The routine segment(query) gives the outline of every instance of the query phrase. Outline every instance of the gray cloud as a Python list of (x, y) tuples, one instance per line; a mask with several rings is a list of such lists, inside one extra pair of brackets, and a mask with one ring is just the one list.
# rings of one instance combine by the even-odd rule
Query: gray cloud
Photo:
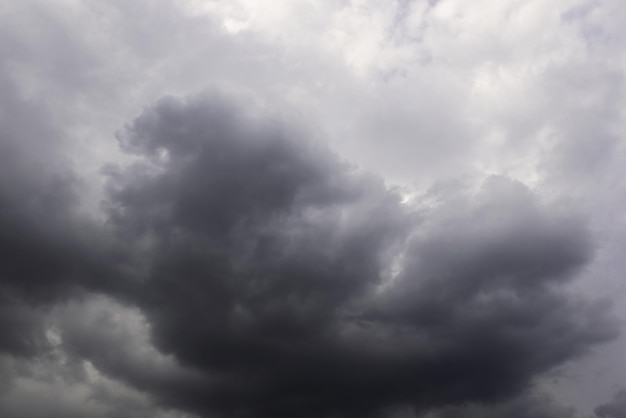
[[(119, 137), (123, 147), (146, 160), (125, 170), (112, 168), (108, 209), (113, 226), (136, 250), (136, 293), (123, 296), (140, 306), (150, 323), (155, 347), (217, 380), (206, 388), (202, 399), (189, 400), (189, 407), (197, 412), (247, 416), (304, 415), (308, 416), (377, 414), (391, 406), (406, 404), (419, 408), (475, 400), (486, 401), (504, 399), (521, 391), (536, 375), (586, 351), (592, 345), (612, 338), (616, 331), (603, 306), (589, 305), (567, 295), (561, 287), (592, 257), (593, 245), (580, 217), (542, 207), (524, 185), (498, 176), (488, 180), (476, 195), (451, 188), (436, 189), (427, 197), (440, 203), (413, 211), (379, 181), (343, 164), (326, 151), (295, 139), (284, 126), (245, 114), (216, 94), (208, 94), (182, 100), (167, 97), (141, 115)], [(389, 267), (395, 262), (400, 270), (395, 276)]]
[(0, 234), (0, 251), (2, 258), (0, 265), (0, 299), (2, 314), (0, 318), (0, 347), (15, 354), (35, 354), (46, 345), (42, 333), (45, 327), (38, 306), (55, 300), (63, 294), (70, 292), (71, 279), (79, 270), (80, 261), (75, 256), (83, 253), (76, 238), (75, 219), (73, 211), (76, 200), (74, 189), (75, 180), (69, 172), (60, 170), (61, 158), (54, 148), (62, 144), (58, 128), (44, 107), (36, 105), (21, 97), (19, 88), (3, 66), (0, 70), (0, 90), (2, 95), (0, 115)]
[(442, 408), (438, 410), (431, 411), (423, 418), (524, 418), (579, 418), (581, 417), (573, 408), (562, 405), (548, 396), (534, 393), (525, 393), (510, 401), (488, 405), (482, 404), (472, 404), (460, 406)]
[[(173, 408), (210, 416), (376, 416), (404, 410), (448, 416), (570, 416), (568, 411), (542, 399), (516, 397), (537, 376), (584, 354), (617, 334), (608, 303), (583, 298), (578, 291), (617, 297), (622, 293), (623, 206), (616, 180), (622, 177), (623, 26), (618, 2), (497, 4), (485, 2), (467, 8), (462, 2), (318, 2), (304, 6), (281, 0), (272, 9), (252, 11), (246, 1), (216, 4), (204, 14), (186, 3), (109, 1), (98, 4), (28, 0), (0, 6), (0, 324), (0, 416), (174, 416)], [(235, 100), (213, 93), (181, 99), (157, 96), (197, 92), (208, 85), (255, 92)], [(384, 182), (389, 180), (435, 186), (411, 200)], [(305, 138), (324, 134), (349, 163)], [(146, 111), (119, 134), (120, 151), (114, 150), (113, 131), (146, 105)], [(466, 188), (444, 179), (470, 173)], [(599, 408), (606, 415), (618, 410), (619, 398)], [(475, 180), (486, 172), (506, 174), (490, 176), (477, 192)], [(350, 163), (381, 171), (384, 179), (366, 173)], [(114, 163), (99, 174), (102, 162)]]
[[(10, 30), (16, 22), (12, 21), (0, 29), (0, 53), (6, 58), (0, 65), (0, 310), (0, 351), (19, 357), (35, 357), (52, 349), (44, 333), (50, 325), (46, 317), (55, 304), (78, 296), (86, 289), (103, 289), (110, 286), (115, 279), (115, 264), (123, 258), (111, 245), (108, 235), (83, 210), (82, 193), (85, 189), (83, 179), (78, 176), (68, 151), (73, 146), (65, 116), (59, 114), (53, 94), (43, 97), (37, 95), (46, 90), (42, 85), (63, 90), (70, 96), (70, 87), (57, 78), (70, 75), (50, 68), (58, 68), (59, 62), (42, 64), (40, 78), (29, 79), (29, 72), (38, 60), (45, 61), (41, 54), (45, 36), (23, 37)], [(51, 37), (47, 40), (64, 39), (65, 28), (47, 12), (31, 17), (41, 25), (34, 25), (37, 34), (40, 30)], [(68, 51), (58, 51), (57, 59), (61, 60), (65, 54), (77, 59), (64, 61), (71, 69), (79, 68), (82, 61), (76, 45), (67, 45)], [(7, 6), (2, 17), (4, 23), (14, 10)]]
[(152, 403), (150, 397), (125, 385), (110, 379), (98, 372), (90, 362), (67, 358), (60, 347), (55, 347), (50, 355), (42, 356), (27, 361), (0, 354), (0, 369), (2, 376), (0, 391), (0, 414), (7, 417), (18, 418), (116, 418), (140, 418), (147, 417), (170, 418), (191, 418), (191, 415), (159, 408)]
[(597, 407), (594, 411), (597, 416), (603, 418), (621, 418), (626, 417), (626, 390), (621, 390), (616, 393), (611, 401), (607, 403), (601, 405)]
[(45, 336), (46, 325), (43, 319), (45, 313), (17, 302), (9, 300), (5, 296), (0, 310), (0, 352), (9, 353), (18, 356), (24, 356), (29, 357), (38, 354), (47, 350), (48, 346), (48, 342)]

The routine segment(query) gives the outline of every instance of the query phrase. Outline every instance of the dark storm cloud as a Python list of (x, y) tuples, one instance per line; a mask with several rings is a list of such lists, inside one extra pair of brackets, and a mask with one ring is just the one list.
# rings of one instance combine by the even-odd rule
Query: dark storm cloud
[(597, 416), (601, 418), (622, 418), (626, 417), (626, 390), (622, 389), (616, 393), (611, 401), (605, 404), (598, 406), (594, 411)]
[(35, 302), (43, 302), (54, 299), (69, 290), (70, 284), (77, 279), (86, 260), (87, 251), (82, 245), (89, 243), (79, 233), (80, 222), (74, 211), (76, 202), (71, 179), (55, 173), (38, 172), (36, 162), (26, 157), (22, 157), (11, 144), (2, 144), (3, 151), (0, 155), (0, 199), (2, 206), (0, 213), (0, 249), (3, 255), (3, 262), (0, 266), (0, 276), (3, 284), (2, 293), (4, 297), (9, 296), (22, 298)]
[[(42, 317), (29, 307), (23, 306), (25, 300), (32, 301), (52, 298), (69, 275), (69, 262), (73, 256), (60, 226), (72, 199), (68, 181), (60, 176), (53, 179), (46, 170), (50, 167), (39, 164), (38, 157), (33, 151), (39, 143), (43, 152), (49, 146), (43, 138), (48, 133), (48, 141), (56, 141), (52, 134), (54, 127), (40, 109), (20, 99), (15, 85), (1, 73), (0, 84), (3, 99), (0, 103), (0, 183), (0, 252), (2, 259), (0, 266), (0, 303), (2, 307), (2, 315), (0, 319), (0, 349), (16, 354), (34, 354), (44, 346)], [(29, 122), (32, 117), (37, 123)]]
[[(257, 402), (277, 402), (266, 397), (280, 394), (270, 387), (267, 396), (259, 392), (264, 384), (279, 387), (290, 383), (291, 378), (280, 374), (297, 374), (296, 368), (307, 367), (305, 357), (310, 356), (314, 368), (326, 342), (333, 343), (336, 316), (347, 302), (364, 294), (377, 281), (392, 240), (399, 236), (406, 221), (394, 195), (387, 193), (381, 181), (348, 170), (323, 150), (296, 143), (281, 129), (257, 120), (255, 124), (235, 108), (216, 99), (200, 98), (186, 103), (166, 98), (136, 121), (121, 139), (126, 148), (148, 154), (156, 167), (118, 175), (111, 217), (123, 234), (135, 233), (140, 246), (148, 247), (147, 276), (136, 279), (146, 283), (136, 291), (138, 302), (153, 324), (155, 341), (161, 350), (174, 354), (185, 364), (225, 375), (223, 383), (205, 395), (207, 403), (230, 410), (238, 404), (248, 408), (264, 408)], [(182, 324), (199, 324), (196, 330)]]
[(80, 294), (86, 289), (102, 289), (115, 275), (107, 274), (115, 267), (106, 244), (107, 237), (79, 211), (81, 183), (73, 173), (66, 154), (67, 144), (63, 128), (44, 100), (33, 100), (16, 78), (19, 72), (11, 71), (11, 64), (20, 48), (7, 48), (7, 37), (0, 37), (0, 53), (8, 59), (0, 64), (0, 416), (16, 418), (57, 417), (105, 417), (101, 410), (113, 407), (114, 401), (105, 408), (87, 404), (88, 399), (81, 399), (77, 392), (87, 393), (92, 389), (86, 380), (76, 378), (83, 367), (79, 359), (74, 359), (57, 350), (49, 335), (53, 321), (50, 315), (56, 305)]
[[(567, 295), (561, 287), (592, 257), (593, 247), (582, 219), (562, 209), (543, 207), (524, 185), (494, 176), (475, 194), (449, 187), (434, 189), (420, 210), (411, 210), (377, 178), (362, 174), (319, 147), (293, 139), (300, 134), (262, 116), (262, 111), (241, 111), (244, 106), (211, 93), (184, 100), (166, 98), (147, 110), (118, 137), (124, 149), (144, 159), (128, 169), (110, 168), (108, 211), (110, 223), (134, 255), (134, 264), (127, 269), (130, 286), (120, 297), (140, 308), (150, 322), (153, 342), (161, 352), (173, 355), (183, 365), (203, 373), (211, 381), (163, 402), (203, 414), (231, 416), (373, 416), (399, 405), (411, 405), (417, 409), (464, 402), (502, 400), (521, 392), (536, 375), (586, 351), (592, 345), (612, 338), (616, 331), (603, 306), (585, 304)], [(132, 382), (133, 372), (119, 372), (118, 376)]]
[[(517, 396), (534, 377), (616, 335), (605, 305), (577, 300), (566, 287), (576, 276), (608, 295), (607, 276), (621, 283), (621, 207), (614, 179), (621, 177), (620, 118), (620, 55), (614, 53), (622, 32), (618, 2), (605, 2), (590, 13), (575, 11), (564, 30), (551, 19), (562, 6), (513, 8), (493, 2), (467, 9), (459, 2), (419, 4), (323, 4), (303, 8), (283, 2), (270, 10), (250, 8), (247, 2), (213, 2), (208, 10), (198, 10), (199, 2), (110, 1), (101, 3), (26, 0), (0, 5), (0, 417), (63, 417), (173, 417), (155, 404), (214, 417), (344, 417), (391, 416), (521, 418), (563, 418), (575, 415), (549, 400)], [(182, 100), (167, 98), (150, 107), (118, 137), (125, 152), (141, 161), (129, 168), (109, 167), (104, 217), (96, 208), (102, 178), (96, 174), (103, 161), (128, 161), (112, 150), (112, 131), (165, 91), (187, 93), (209, 84), (245, 87), (270, 100), (283, 116), (297, 107), (307, 121), (329, 132), (336, 150), (400, 182), (417, 180), (421, 187), (442, 176), (455, 176), (474, 167), (539, 181), (544, 189), (536, 193), (509, 179), (492, 176), (478, 192), (452, 185), (439, 186), (407, 205), (377, 177), (366, 175), (301, 138), (307, 135), (269, 118), (261, 106), (211, 95)], [(544, 194), (585, 196), (589, 220), (562, 207), (542, 205), (538, 196)], [(622, 394), (596, 411), (600, 417), (621, 417)], [(588, 221), (601, 237), (605, 258), (585, 227)], [(568, 32), (580, 23), (581, 39)]]
[[(381, 179), (363, 173), (333, 156), (329, 151), (300, 139), (304, 134), (268, 117), (262, 108), (210, 93), (185, 100), (166, 98), (144, 112), (118, 136), (123, 149), (140, 160), (129, 168), (108, 167), (107, 226), (98, 226), (79, 213), (79, 183), (55, 148), (62, 143), (60, 130), (45, 111), (20, 98), (15, 86), (3, 77), (4, 107), (0, 162), (0, 285), (0, 351), (18, 359), (61, 350), (78, 372), (83, 358), (107, 376), (151, 395), (157, 404), (210, 416), (376, 416), (406, 405), (420, 412), (439, 405), (506, 399), (524, 389), (533, 377), (615, 335), (605, 309), (569, 298), (560, 288), (592, 257), (593, 245), (581, 219), (561, 209), (542, 207), (525, 186), (504, 178), (491, 177), (475, 195), (462, 188), (438, 187), (413, 206), (401, 204), (399, 194), (389, 190)], [(46, 317), (55, 304), (85, 292), (110, 294), (147, 317), (152, 341), (130, 342), (136, 330), (124, 328), (105, 316), (89, 317), (88, 310), (56, 318), (62, 342), (57, 348), (46, 335), (51, 323)], [(94, 391), (119, 414), (152, 414), (151, 406), (111, 395), (109, 390)], [(72, 400), (57, 401), (51, 396), (32, 415), (57, 410), (62, 414), (104, 416), (101, 410), (79, 408)], [(0, 411), (19, 413), (24, 393), (6, 392)], [(39, 375), (18, 366), (12, 379)], [(171, 355), (175, 363), (163, 366), (162, 354)], [(63, 366), (48, 364), (50, 371)]]
[(366, 315), (390, 327), (403, 326), (420, 335), (419, 346), (427, 349), (418, 369), (424, 380), (422, 392), (433, 392), (429, 395), (438, 402), (477, 400), (490, 401), (505, 397), (522, 390), (533, 376), (586, 350), (591, 343), (609, 339), (616, 330), (607, 326), (601, 305), (586, 305), (565, 295), (558, 286), (589, 259), (591, 250), (588, 234), (577, 217), (548, 212), (535, 203), (530, 192), (520, 184), (498, 177), (487, 179), (480, 191), (469, 199), (461, 197), (446, 203), (448, 192), (434, 192), (434, 197), (444, 201), (428, 215), (428, 225), (410, 243), (406, 252), (403, 270), (388, 289), (376, 298), (375, 307)]
[(43, 335), (45, 308), (83, 288), (101, 288), (114, 276), (105, 273), (112, 264), (112, 259), (104, 255), (107, 239), (79, 210), (80, 181), (73, 174), (63, 150), (66, 145), (62, 129), (46, 106), (28, 99), (7, 65), (0, 67), (0, 179), (0, 308), (0, 351), (7, 351), (16, 355), (33, 355), (47, 346)]
[[(57, 312), (60, 318), (59, 330), (62, 352), (71, 359), (87, 359), (100, 372), (113, 379), (119, 379), (134, 388), (146, 392), (159, 399), (159, 403), (174, 406), (195, 396), (201, 396), (197, 392), (211, 383), (210, 379), (193, 370), (180, 368), (172, 359), (162, 356), (148, 341), (145, 326), (137, 314), (136, 309), (122, 306), (106, 298), (97, 297), (83, 303), (66, 305)], [(103, 398), (108, 405), (115, 405), (116, 396), (104, 387), (98, 387), (94, 392), (93, 397)], [(150, 409), (144, 406), (144, 411), (149, 417)], [(122, 404), (118, 410), (128, 409)], [(111, 398), (111, 402), (106, 402), (106, 398)], [(134, 416), (129, 411), (127, 416)], [(119, 416), (120, 410), (114, 415)]]
[(0, 353), (8, 353), (17, 356), (25, 356), (30, 357), (45, 351), (49, 348), (49, 344), (45, 336), (45, 324), (43, 320), (44, 313), (36, 309), (27, 307), (20, 303), (11, 302), (5, 297), (0, 305)]

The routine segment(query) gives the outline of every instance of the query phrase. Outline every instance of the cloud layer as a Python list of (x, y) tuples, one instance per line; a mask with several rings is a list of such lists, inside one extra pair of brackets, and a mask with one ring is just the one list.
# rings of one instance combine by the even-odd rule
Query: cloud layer
[[(103, 373), (155, 397), (157, 404), (209, 416), (376, 416), (402, 406), (420, 411), (453, 403), (501, 401), (526, 389), (533, 377), (585, 352), (591, 346), (614, 337), (616, 330), (604, 306), (587, 304), (566, 293), (561, 287), (592, 257), (593, 245), (583, 219), (569, 211), (543, 206), (523, 184), (503, 177), (489, 177), (477, 191), (458, 184), (442, 184), (408, 204), (380, 179), (345, 163), (323, 147), (302, 139), (303, 134), (219, 94), (208, 93), (186, 99), (164, 98), (144, 112), (117, 136), (123, 149), (139, 158), (133, 165), (107, 168), (106, 227), (99, 232), (115, 245), (83, 246), (75, 224), (65, 224), (66, 233), (39, 237), (48, 231), (31, 219), (15, 220), (1, 231), (9, 238), (21, 224), (36, 229), (25, 244), (36, 243), (36, 248), (9, 247), (42, 259), (32, 264), (17, 256), (2, 285), (8, 295), (27, 299), (47, 289), (45, 302), (75, 288), (90, 292), (104, 292), (139, 310), (149, 326), (149, 337), (136, 347), (129, 334), (119, 333), (103, 318), (82, 325), (69, 317), (63, 321), (60, 335), (65, 355), (86, 359)], [(45, 350), (30, 333), (43, 340), (43, 328), (21, 303), (7, 317), (7, 328), (21, 335), (7, 340), (9, 354), (33, 355)], [(154, 343), (155, 356), (169, 355), (176, 361), (170, 366), (156, 367), (145, 353)], [(68, 218), (71, 206), (62, 203), (58, 212)], [(107, 264), (108, 270), (89, 268)], [(33, 299), (33, 310), (43, 303)]]
[[(501, 4), (469, 8), (454, 0), (377, 3), (368, 1), (282, 3), (269, 11), (243, 0), (227, 4), (189, 2), (173, 5), (108, 1), (99, 6), (60, 1), (54, 6), (33, 0), (0, 9), (0, 145), (0, 415), (14, 417), (441, 417), (467, 416), (572, 418), (581, 415), (553, 395), (538, 394), (538, 382), (560, 367), (570, 367), (603, 343), (616, 340), (620, 329), (609, 295), (619, 301), (623, 220), (619, 178), (622, 171), (622, 70), (619, 51), (623, 31), (612, 17), (622, 9), (614, 2)], [(600, 417), (620, 417), (622, 393), (594, 410)]]

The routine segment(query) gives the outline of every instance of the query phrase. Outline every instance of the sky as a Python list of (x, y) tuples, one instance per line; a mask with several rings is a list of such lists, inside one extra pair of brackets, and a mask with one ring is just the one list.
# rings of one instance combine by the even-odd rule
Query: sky
[(626, 418), (626, 283), (622, 275), (626, 268), (626, 78), (626, 3), (619, 0), (273, 0), (103, 0), (0, 0), (0, 416), (11, 418), (593, 418)]

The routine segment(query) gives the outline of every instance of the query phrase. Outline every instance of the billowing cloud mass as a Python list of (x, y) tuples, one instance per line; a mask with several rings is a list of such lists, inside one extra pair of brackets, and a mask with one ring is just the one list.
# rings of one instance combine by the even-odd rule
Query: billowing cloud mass
[(622, 347), (624, 198), (618, 178), (623, 172), (623, 69), (623, 31), (613, 18), (623, 7), (615, 2), (480, 2), (481, 14), (455, 0), (427, 1), (277, 2), (265, 8), (249, 1), (104, 2), (98, 6), (78, 1), (28, 1), (0, 6), (0, 119), (0, 416), (14, 418), (62, 417), (111, 418), (332, 417), (415, 418), (575, 418), (624, 416), (624, 394), (589, 389), (615, 386), (623, 368), (613, 354)]
[[(401, 203), (400, 193), (388, 189), (380, 178), (363, 173), (273, 119), (240, 110), (244, 105), (210, 93), (186, 99), (165, 98), (145, 111), (117, 136), (123, 149), (141, 158), (126, 168), (108, 167), (105, 235), (109, 227), (126, 254), (110, 272), (118, 283), (108, 290), (113, 297), (138, 309), (146, 319), (156, 354), (169, 355), (193, 373), (155, 366), (143, 347), (132, 345), (132, 331), (109, 326), (107, 316), (91, 319), (66, 318), (60, 331), (66, 355), (88, 360), (101, 371), (137, 389), (155, 395), (161, 404), (200, 414), (232, 416), (373, 416), (394, 407), (424, 408), (462, 402), (503, 400), (526, 388), (532, 377), (614, 336), (615, 329), (602, 306), (585, 304), (564, 293), (561, 286), (592, 257), (592, 240), (581, 218), (565, 209), (542, 207), (525, 185), (503, 177), (489, 177), (478, 190), (470, 191), (458, 184), (437, 185), (413, 205)], [(115, 262), (106, 249), (75, 247), (78, 260), (56, 250), (61, 243), (32, 239), (57, 270), (39, 261), (40, 273), (14, 255), (16, 278), (21, 273), (32, 279), (34, 285), (15, 285), (15, 295), (37, 295), (38, 286), (80, 287), (88, 291), (100, 291), (89, 269), (80, 270), (82, 262), (99, 256)], [(36, 354), (28, 333), (33, 331), (26, 311), (6, 327), (26, 335), (8, 340), (24, 346), (8, 347), (26, 354)]]
[(542, 209), (525, 186), (502, 177), (488, 178), (479, 190), (465, 196), (453, 186), (434, 188), (428, 195), (439, 202), (415, 209), (400, 203), (400, 195), (387, 189), (381, 180), (362, 174), (323, 150), (293, 140), (293, 132), (240, 113), (218, 97), (202, 96), (182, 101), (167, 97), (143, 113), (118, 137), (124, 148), (145, 157), (144, 162), (111, 174), (109, 219), (137, 254), (135, 274), (136, 295), (127, 295), (147, 316), (156, 348), (175, 356), (182, 364), (203, 371), (213, 382), (201, 390), (202, 398), (181, 400), (200, 412), (220, 411), (227, 416), (325, 416), (329, 414), (364, 416), (397, 404), (415, 406), (501, 399), (525, 388), (531, 377), (613, 336), (614, 330), (601, 307), (579, 303), (563, 294), (559, 286), (591, 258), (592, 246), (583, 222), (572, 214)]

